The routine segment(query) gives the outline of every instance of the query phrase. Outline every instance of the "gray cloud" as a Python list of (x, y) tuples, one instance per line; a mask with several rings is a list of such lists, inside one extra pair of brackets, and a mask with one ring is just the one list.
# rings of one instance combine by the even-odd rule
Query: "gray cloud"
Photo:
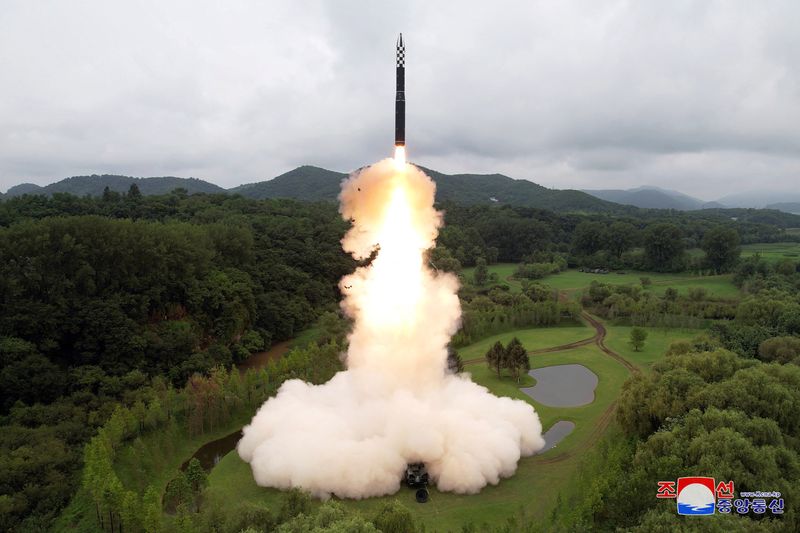
[(266, 179), (305, 162), (347, 171), (390, 153), (393, 128), (393, 46), (397, 31), (407, 35), (408, 140), (411, 159), (444, 171), (501, 172), (557, 188), (623, 187), (650, 184), (672, 187), (710, 199), (759, 186), (786, 189), (795, 188), (800, 174), (800, 47), (800, 5), (793, 2), (479, 2), (437, 3), (412, 0), (390, 6), (368, 1), (268, 2), (33, 2), (5, 1), (0, 24), (0, 191), (23, 180), (44, 183), (70, 175), (97, 172), (201, 177), (225, 186)]

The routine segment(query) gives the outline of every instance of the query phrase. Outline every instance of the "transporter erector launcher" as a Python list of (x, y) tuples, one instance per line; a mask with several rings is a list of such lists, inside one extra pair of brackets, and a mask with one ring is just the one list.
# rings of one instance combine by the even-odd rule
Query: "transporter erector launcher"
[(404, 92), (405, 70), (404, 66), (405, 58), (405, 49), (401, 32), (398, 39), (396, 50), (397, 50), (396, 63), (396, 91), (395, 114), (395, 146), (405, 146), (405, 97)]

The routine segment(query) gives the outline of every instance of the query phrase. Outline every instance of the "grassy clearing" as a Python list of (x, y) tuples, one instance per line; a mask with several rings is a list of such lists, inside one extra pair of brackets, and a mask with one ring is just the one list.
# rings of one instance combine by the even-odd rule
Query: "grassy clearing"
[(642, 352), (635, 352), (629, 343), (631, 327), (623, 326), (607, 326), (607, 334), (605, 342), (607, 346), (638, 366), (646, 372), (654, 362), (662, 358), (670, 343), (676, 340), (690, 339), (697, 335), (701, 334), (704, 330), (686, 329), (669, 329), (648, 327), (643, 328), (649, 333)]
[(517, 330), (488, 337), (470, 345), (459, 349), (459, 353), (464, 360), (475, 359), (483, 356), (495, 342), (499, 341), (506, 345), (515, 335), (528, 351), (534, 351), (539, 349), (562, 345), (592, 337), (595, 333), (594, 329), (585, 325), (575, 325), (573, 326), (565, 326)]
[[(431, 501), (425, 505), (414, 504), (412, 490), (404, 488), (392, 496), (356, 501), (344, 501), (347, 506), (370, 517), (386, 500), (397, 499), (410, 508), (425, 524), (428, 531), (458, 531), (465, 523), (498, 523), (523, 508), (535, 517), (544, 518), (553, 506), (560, 488), (568, 484), (579, 463), (579, 454), (559, 462), (546, 464), (541, 461), (590, 444), (593, 438), (592, 430), (598, 418), (614, 400), (627, 374), (624, 368), (592, 346), (569, 351), (532, 357), (532, 367), (574, 363), (583, 364), (601, 377), (593, 404), (577, 408), (553, 408), (540, 405), (519, 390), (520, 386), (508, 377), (499, 378), (483, 364), (468, 366), (474, 381), (487, 387), (495, 393), (520, 399), (534, 405), (541, 418), (545, 430), (558, 420), (570, 420), (576, 423), (576, 429), (555, 449), (541, 456), (521, 459), (516, 475), (495, 486), (487, 487), (478, 495), (455, 495), (431, 490)], [(211, 472), (209, 496), (228, 505), (245, 502), (277, 509), (282, 499), (280, 491), (255, 486), (249, 466), (234, 452), (227, 455)], [(531, 385), (527, 380), (520, 385)]]
[(614, 285), (640, 285), (643, 277), (650, 278), (652, 285), (646, 289), (660, 295), (669, 287), (675, 288), (682, 294), (688, 293), (689, 289), (695, 287), (707, 288), (708, 294), (723, 298), (735, 298), (738, 294), (738, 289), (732, 284), (731, 275), (699, 276), (689, 273), (670, 273), (636, 272), (597, 274), (580, 272), (576, 269), (568, 269), (566, 271), (543, 278), (541, 282), (547, 285), (564, 291), (573, 293), (576, 297), (594, 281)]
[(300, 332), (296, 337), (289, 342), (290, 348), (301, 348), (305, 347), (318, 339), (322, 333), (321, 328), (314, 326)]
[(790, 259), (796, 261), (800, 261), (800, 243), (792, 242), (784, 243), (759, 243), (742, 245), (742, 257), (748, 257), (759, 253), (765, 260), (772, 262), (776, 262), (783, 259)]
[[(690, 273), (662, 273), (633, 271), (624, 273), (597, 274), (580, 272), (576, 269), (569, 269), (563, 272), (548, 276), (538, 281), (551, 287), (571, 293), (576, 297), (595, 280), (608, 284), (621, 285), (639, 285), (642, 277), (649, 277), (654, 284), (647, 289), (661, 295), (669, 287), (673, 287), (683, 294), (687, 294), (690, 288), (699, 287), (704, 287), (711, 295), (722, 298), (736, 298), (740, 291), (731, 283), (732, 275), (700, 276)], [(517, 265), (512, 263), (501, 263), (488, 266), (489, 272), (498, 273), (498, 284), (503, 283), (509, 286), (512, 292), (518, 292), (522, 290), (521, 281), (513, 278)], [(474, 268), (468, 268), (463, 270), (462, 276), (471, 281), (474, 275)], [(792, 243), (783, 243), (797, 246), (800, 252), (800, 244)], [(755, 246), (771, 246), (769, 245), (751, 245)]]

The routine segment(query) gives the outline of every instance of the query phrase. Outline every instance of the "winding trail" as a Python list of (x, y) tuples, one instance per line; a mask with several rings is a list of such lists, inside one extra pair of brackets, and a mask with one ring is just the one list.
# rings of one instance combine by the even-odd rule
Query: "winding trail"
[[(529, 355), (552, 353), (570, 350), (576, 348), (593, 344), (597, 346), (600, 351), (612, 358), (626, 368), (630, 375), (639, 375), (641, 370), (618, 353), (606, 346), (605, 341), (607, 331), (603, 323), (596, 317), (582, 309), (580, 317), (595, 329), (595, 335), (589, 338), (561, 345), (529, 351)], [(578, 454), (586, 451), (594, 446), (611, 422), (616, 406), (616, 399), (604, 410), (596, 421), (589, 435), (572, 450), (551, 456), (534, 456), (532, 460), (539, 464), (548, 464), (560, 462), (571, 458)], [(484, 362), (486, 358), (482, 357), (464, 361), (464, 365), (475, 364)], [(563, 301), (568, 295), (560, 291), (559, 296)]]

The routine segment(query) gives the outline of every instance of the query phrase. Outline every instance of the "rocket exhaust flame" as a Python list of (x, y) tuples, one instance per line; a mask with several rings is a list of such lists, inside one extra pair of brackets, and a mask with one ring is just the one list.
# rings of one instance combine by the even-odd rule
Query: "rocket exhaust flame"
[(396, 143), (394, 159), (386, 159), (351, 175), (341, 185), (340, 212), (353, 225), (342, 240), (343, 249), (358, 259), (366, 259), (378, 248), (376, 259), (340, 280), (340, 288), (345, 296), (340, 306), (354, 321), (346, 357), (347, 370), (338, 373), (328, 382), (318, 386), (290, 379), (257, 412), (237, 446), (240, 457), (250, 463), (257, 484), (268, 487), (305, 489), (318, 497), (362, 498), (395, 493), (408, 463), (423, 462), (439, 490), (470, 494), (513, 474), (521, 456), (530, 455), (544, 446), (540, 421), (529, 403), (495, 396), (465, 376), (447, 373), (447, 345), (459, 326), (461, 314), (456, 276), (432, 271), (426, 259), (427, 250), (434, 246), (443, 215), (434, 209), (435, 183), (417, 168), (406, 164), (404, 143)]
[(237, 451), (251, 465), (257, 484), (268, 487), (305, 489), (318, 497), (364, 498), (397, 492), (407, 463), (423, 462), (439, 490), (470, 494), (513, 474), (521, 456), (530, 455), (544, 446), (539, 419), (529, 403), (495, 396), (465, 376), (446, 373), (447, 344), (459, 325), (458, 281), (452, 274), (432, 272), (425, 259), (426, 251), (433, 246), (442, 218), (433, 206), (435, 186), (431, 179), (410, 164), (398, 172), (395, 160), (387, 159), (350, 176), (343, 184), (340, 200), (342, 216), (354, 223), (342, 241), (344, 249), (359, 259), (368, 258), (378, 244), (380, 250), (372, 263), (343, 278), (340, 285), (345, 296), (341, 307), (355, 320), (346, 357), (347, 370), (338, 373), (327, 383), (317, 386), (294, 380), (285, 382), (275, 398), (268, 399), (245, 429)]
[(402, 171), (406, 164), (406, 153), (405, 146), (395, 146), (394, 159), (395, 165), (398, 171)]

